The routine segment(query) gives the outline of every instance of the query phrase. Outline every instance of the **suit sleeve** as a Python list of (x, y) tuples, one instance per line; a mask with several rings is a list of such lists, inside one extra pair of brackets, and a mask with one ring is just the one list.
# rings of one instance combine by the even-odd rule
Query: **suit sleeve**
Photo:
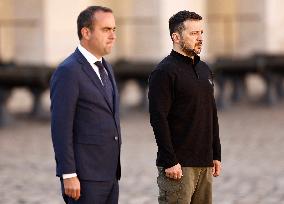
[(165, 168), (171, 167), (179, 163), (177, 158), (171, 141), (171, 137), (169, 125), (167, 118), (171, 107), (173, 95), (172, 94), (173, 85), (172, 80), (170, 76), (166, 71), (160, 70), (155, 70), (151, 75), (149, 79), (149, 91), (148, 96), (149, 100), (149, 104), (150, 122), (154, 132), (156, 141), (158, 148), (159, 153)]
[(51, 98), (51, 126), (52, 140), (55, 153), (55, 157), (57, 165), (61, 175), (64, 174), (75, 173), (76, 169), (73, 146), (73, 126), (75, 113), (76, 109), (76, 105), (79, 93), (78, 77), (75, 71), (69, 67), (59, 67), (53, 76), (51, 80), (51, 92), (50, 96)]

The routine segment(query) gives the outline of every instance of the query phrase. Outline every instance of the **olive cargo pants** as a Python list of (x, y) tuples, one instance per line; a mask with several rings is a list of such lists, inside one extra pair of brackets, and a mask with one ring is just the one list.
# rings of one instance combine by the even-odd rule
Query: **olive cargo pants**
[(182, 167), (183, 175), (181, 179), (177, 180), (169, 178), (165, 176), (165, 172), (163, 167), (158, 167), (158, 173), (157, 182), (159, 189), (159, 196), (158, 198), (159, 204), (212, 204), (212, 167)]

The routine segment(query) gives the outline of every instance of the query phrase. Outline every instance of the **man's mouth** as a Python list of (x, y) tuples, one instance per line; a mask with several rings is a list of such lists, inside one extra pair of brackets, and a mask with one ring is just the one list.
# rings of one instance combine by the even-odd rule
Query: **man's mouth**
[(199, 48), (202, 48), (202, 44), (197, 44), (198, 49)]
[(111, 46), (115, 43), (111, 42), (105, 43), (109, 46)]

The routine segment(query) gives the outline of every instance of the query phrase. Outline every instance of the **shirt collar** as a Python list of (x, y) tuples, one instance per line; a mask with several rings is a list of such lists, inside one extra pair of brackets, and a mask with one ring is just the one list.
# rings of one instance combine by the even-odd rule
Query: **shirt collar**
[(194, 56), (194, 61), (191, 57), (185, 56), (179, 53), (174, 50), (172, 50), (170, 55), (174, 57), (179, 59), (180, 60), (186, 63), (188, 63), (195, 66), (195, 65), (199, 63), (200, 59), (200, 58), (196, 53)]
[(79, 50), (86, 59), (90, 64), (94, 64), (97, 60), (98, 61), (102, 62), (102, 58), (99, 59), (97, 58), (85, 48), (80, 44), (79, 43), (78, 48)]

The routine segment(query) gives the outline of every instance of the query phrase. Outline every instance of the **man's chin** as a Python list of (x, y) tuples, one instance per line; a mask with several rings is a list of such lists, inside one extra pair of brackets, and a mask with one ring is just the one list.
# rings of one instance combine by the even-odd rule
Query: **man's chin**
[(196, 54), (200, 54), (201, 53), (201, 49), (196, 49), (194, 50)]
[(110, 54), (112, 50), (112, 48), (107, 48), (109, 49), (105, 49), (105, 55)]

